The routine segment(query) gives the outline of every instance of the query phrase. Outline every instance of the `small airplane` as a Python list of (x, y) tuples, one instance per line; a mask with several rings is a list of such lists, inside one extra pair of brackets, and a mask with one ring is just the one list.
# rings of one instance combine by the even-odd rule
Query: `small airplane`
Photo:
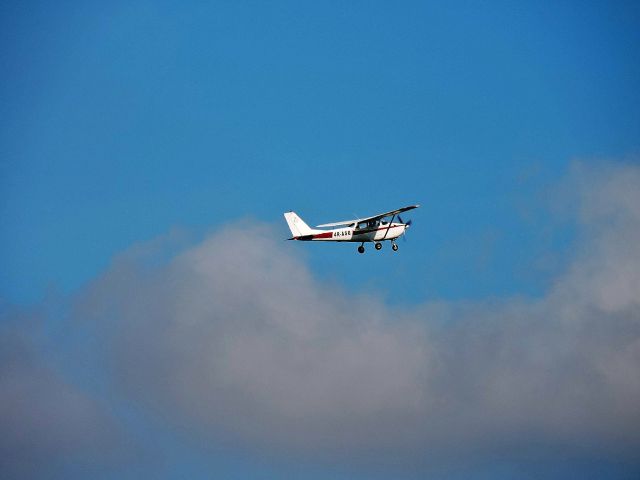
[[(288, 240), (315, 241), (358, 242), (362, 244), (357, 249), (360, 254), (365, 253), (364, 242), (375, 242), (375, 250), (381, 250), (383, 240), (391, 241), (393, 251), (397, 251), (398, 247), (395, 240), (406, 232), (411, 224), (411, 220), (404, 222), (399, 214), (419, 207), (419, 205), (412, 205), (395, 210), (364, 218), (336, 222), (319, 225), (314, 229), (309, 227), (294, 211), (283, 213), (292, 235)], [(324, 227), (338, 227), (327, 230), (319, 230)], [(393, 222), (397, 216), (399, 222)], [(390, 217), (388, 221), (384, 220)]]

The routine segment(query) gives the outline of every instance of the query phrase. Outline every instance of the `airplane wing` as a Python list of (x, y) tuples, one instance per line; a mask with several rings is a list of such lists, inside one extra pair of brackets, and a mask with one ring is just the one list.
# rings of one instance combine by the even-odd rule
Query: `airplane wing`
[(324, 227), (334, 227), (344, 225), (348, 225), (367, 221), (371, 220), (375, 220), (386, 217), (399, 214), (400, 213), (417, 208), (421, 205), (411, 205), (395, 210), (383, 213), (368, 217), (356, 219), (330, 223), (320, 225), (316, 226), (319, 228)]

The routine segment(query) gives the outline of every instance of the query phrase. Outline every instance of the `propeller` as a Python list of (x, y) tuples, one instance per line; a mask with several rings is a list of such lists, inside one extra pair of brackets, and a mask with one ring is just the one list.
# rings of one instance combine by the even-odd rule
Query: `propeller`
[[(404, 222), (402, 218), (398, 214), (398, 220), (402, 223), (406, 225), (408, 227), (412, 224), (412, 220), (410, 219), (406, 222)], [(402, 234), (403, 241), (406, 241), (406, 229), (405, 229)]]
[(404, 222), (402, 218), (401, 218), (399, 214), (398, 216), (398, 220), (402, 223), (407, 224), (405, 225), (410, 226), (412, 224), (412, 220), (410, 219), (406, 222)]

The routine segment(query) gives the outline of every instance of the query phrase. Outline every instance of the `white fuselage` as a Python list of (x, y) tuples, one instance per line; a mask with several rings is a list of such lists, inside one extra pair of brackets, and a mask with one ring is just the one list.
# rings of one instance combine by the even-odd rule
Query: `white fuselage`
[(397, 223), (376, 222), (366, 225), (356, 225), (324, 231), (314, 231), (314, 235), (310, 235), (303, 240), (321, 241), (363, 242), (378, 242), (386, 240), (392, 240), (402, 235), (408, 226), (401, 223)]

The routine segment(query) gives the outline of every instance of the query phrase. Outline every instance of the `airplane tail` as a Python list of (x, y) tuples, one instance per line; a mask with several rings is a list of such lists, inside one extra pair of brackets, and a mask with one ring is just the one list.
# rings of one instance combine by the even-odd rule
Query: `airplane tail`
[(291, 211), (291, 212), (283, 213), (293, 237), (299, 237), (304, 236), (311, 235), (317, 231), (310, 228), (296, 213)]

